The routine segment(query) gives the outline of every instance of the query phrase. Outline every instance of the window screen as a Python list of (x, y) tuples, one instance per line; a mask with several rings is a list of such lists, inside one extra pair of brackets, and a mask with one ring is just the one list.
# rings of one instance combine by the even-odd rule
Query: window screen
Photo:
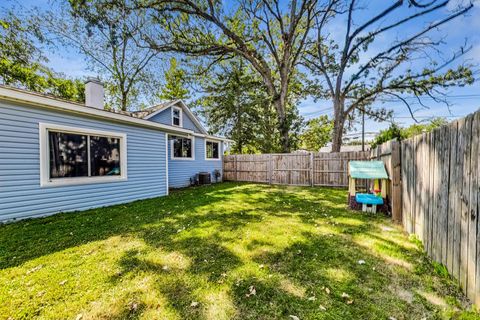
[(180, 126), (180, 120), (181, 114), (181, 110), (176, 108), (173, 108), (173, 125)]
[(219, 143), (217, 142), (206, 141), (206, 155), (207, 159), (218, 159), (219, 157)]
[(121, 175), (121, 152), (124, 152), (120, 148), (121, 140), (120, 138), (82, 134), (51, 131), (48, 132), (49, 148), (49, 179), (62, 178), (84, 177), (97, 176), (117, 176)]
[(50, 168), (50, 178), (75, 177), (83, 177), (88, 176), (87, 136), (85, 135), (57, 132), (49, 132), (49, 146), (50, 154), (49, 158)]
[(90, 154), (91, 172), (91, 176), (103, 176), (120, 175), (120, 139), (111, 137), (91, 136), (90, 139)]
[(192, 158), (192, 140), (188, 138), (178, 137), (174, 137), (173, 140), (173, 156), (176, 158)]

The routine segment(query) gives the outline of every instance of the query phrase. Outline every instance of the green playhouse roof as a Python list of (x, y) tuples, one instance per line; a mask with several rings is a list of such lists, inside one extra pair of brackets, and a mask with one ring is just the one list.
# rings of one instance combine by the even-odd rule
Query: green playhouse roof
[(384, 163), (381, 161), (349, 161), (349, 174), (352, 178), (359, 179), (388, 179), (388, 175), (385, 169)]

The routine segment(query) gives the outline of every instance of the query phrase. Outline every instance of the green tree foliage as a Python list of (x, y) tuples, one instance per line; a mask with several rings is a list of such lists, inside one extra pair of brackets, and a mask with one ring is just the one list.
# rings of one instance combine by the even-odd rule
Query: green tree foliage
[(151, 98), (156, 96), (151, 93), (154, 88), (158, 90), (157, 72), (154, 64), (158, 51), (138, 46), (138, 42), (142, 31), (148, 27), (148, 19), (144, 13), (135, 11), (130, 8), (131, 0), (120, 0), (113, 4), (108, 0), (69, 0), (68, 3), (61, 3), (59, 8), (36, 16), (36, 22), (55, 45), (74, 48), (81, 54), (85, 56), (90, 69), (98, 74), (100, 78), (106, 85), (106, 108), (126, 110), (141, 108), (142, 103), (151, 104)]
[(165, 83), (162, 87), (159, 97), (162, 100), (189, 99), (189, 90), (185, 87), (186, 81), (186, 73), (184, 69), (178, 68), (177, 64), (177, 60), (174, 58), (170, 58), (170, 67), (166, 71), (164, 75)]
[(84, 85), (82, 81), (66, 79), (43, 65), (48, 61), (36, 47), (34, 41), (42, 41), (42, 35), (36, 27), (30, 24), (24, 24), (17, 18), (10, 13), (4, 18), (0, 18), (0, 83), (30, 90), (46, 94), (50, 94), (60, 98), (77, 101), (84, 101)]
[[(264, 87), (263, 82), (247, 63), (239, 59), (234, 59), (219, 64), (215, 70), (202, 78), (201, 82), (205, 95), (196, 102), (199, 106), (200, 112), (208, 124), (210, 133), (223, 135), (235, 141), (232, 149), (232, 153), (261, 153), (280, 152), (282, 148), (280, 141), (280, 132), (278, 131), (276, 111)], [(290, 140), (296, 148), (299, 139), (298, 137), (302, 122), (293, 104), (287, 110), (289, 125), (292, 129), (290, 131)], [(293, 87), (291, 93), (296, 92)], [(290, 100), (293, 102), (293, 94)]]
[[(385, 120), (391, 113), (392, 109), (372, 107), (378, 99), (388, 99), (398, 101), (413, 114), (407, 96), (415, 96), (422, 105), (422, 98), (426, 96), (434, 98), (435, 102), (444, 102), (444, 96), (438, 93), (445, 88), (472, 84), (474, 79), (470, 66), (459, 61), (471, 47), (462, 46), (448, 57), (437, 53), (445, 51), (445, 42), (441, 35), (435, 35), (435, 31), (469, 13), (473, 7), (473, 2), (467, 0), (453, 6), (450, 1), (436, 0), (420, 2), (412, 0), (406, 1), (384, 1), (379, 9), (371, 9), (369, 19), (362, 19), (358, 13), (373, 4), (368, 1), (357, 0), (341, 1), (328, 1), (319, 13), (315, 28), (316, 40), (311, 42), (304, 58), (305, 65), (320, 79), (324, 89), (318, 92), (318, 96), (331, 101), (334, 111), (334, 128), (332, 146), (332, 151), (340, 151), (345, 123), (358, 110), (378, 119)], [(332, 27), (339, 23), (346, 27), (336, 31), (336, 37), (332, 38)]]
[(333, 120), (329, 119), (327, 115), (324, 115), (307, 121), (306, 125), (307, 127), (300, 137), (301, 143), (301, 148), (311, 151), (318, 151), (328, 143), (331, 139), (333, 128)]
[(210, 57), (214, 63), (234, 57), (242, 59), (248, 64), (262, 82), (262, 89), (266, 91), (275, 111), (277, 131), (279, 132), (283, 152), (289, 152), (294, 143), (290, 141), (293, 120), (289, 98), (292, 86), (306, 43), (308, 34), (315, 18), (316, 0), (283, 1), (277, 0), (268, 0), (252, 1), (248, 0), (234, 1), (222, 1), (204, 0), (194, 1), (173, 0), (169, 1), (148, 1), (140, 4), (139, 8), (152, 14), (158, 31), (147, 34), (145, 40), (149, 46), (158, 50), (171, 50), (195, 57)]
[(439, 117), (432, 119), (428, 124), (414, 124), (406, 128), (401, 128), (397, 123), (392, 123), (388, 129), (382, 130), (380, 132), (370, 145), (373, 148), (390, 140), (395, 140), (399, 141), (410, 138), (416, 135), (431, 131), (434, 129), (447, 124), (447, 119)]

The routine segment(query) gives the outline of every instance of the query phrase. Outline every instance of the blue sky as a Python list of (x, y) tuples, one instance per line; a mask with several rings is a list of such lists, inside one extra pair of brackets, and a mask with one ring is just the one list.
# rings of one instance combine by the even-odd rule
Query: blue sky
[[(472, 63), (480, 64), (480, 3), (477, 3), (474, 9), (465, 17), (460, 18), (436, 31), (438, 35), (442, 35), (446, 44), (442, 48), (443, 53), (447, 56), (461, 45), (468, 37), (469, 44), (474, 47), (465, 58)], [(415, 113), (419, 120), (427, 121), (431, 117), (444, 116), (451, 120), (468, 114), (480, 109), (480, 79), (472, 86), (461, 88), (453, 88), (448, 90), (451, 105), (450, 110), (443, 104), (436, 103), (430, 99), (425, 99), (426, 104), (431, 108), (422, 110), (417, 104), (418, 109)], [(49, 60), (48, 65), (57, 72), (61, 72), (70, 77), (96, 76), (88, 69), (84, 58), (73, 50), (62, 49), (55, 52), (45, 52)], [(310, 98), (300, 104), (299, 109), (301, 114), (307, 119), (324, 114), (331, 115), (332, 111), (330, 101), (319, 101), (315, 102)], [(34, 7), (47, 8), (56, 2), (50, 0), (3, 0), (1, 7), (5, 9), (22, 6), (28, 9)], [(409, 114), (408, 109), (399, 102), (389, 101), (383, 105), (394, 110), (395, 121), (405, 126), (414, 123)], [(358, 23), (370, 17), (372, 11), (385, 6), (385, 2), (372, 0), (368, 5), (368, 10), (358, 11), (356, 19)], [(380, 123), (366, 119), (366, 132), (376, 132), (389, 126), (389, 123)], [(336, 38), (343, 37), (344, 23), (337, 20), (331, 27), (330, 32), (332, 37)], [(400, 36), (391, 32), (378, 42), (377, 47), (381, 48), (382, 44), (388, 44), (391, 39)], [(419, 25), (408, 25), (404, 29), (420, 29), (422, 21), (418, 21)], [(351, 135), (355, 136), (360, 130), (360, 126), (356, 125)]]

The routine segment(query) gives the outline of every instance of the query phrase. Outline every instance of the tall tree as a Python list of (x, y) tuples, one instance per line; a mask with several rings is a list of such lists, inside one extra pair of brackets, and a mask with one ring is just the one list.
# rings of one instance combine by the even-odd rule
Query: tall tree
[(159, 97), (160, 99), (164, 100), (189, 99), (189, 90), (185, 87), (186, 81), (186, 72), (182, 69), (177, 67), (177, 60), (174, 58), (170, 58), (170, 67), (166, 71), (164, 75), (165, 83), (162, 87)]
[(314, 151), (319, 151), (322, 147), (326, 146), (329, 141), (331, 141), (331, 137), (333, 129), (333, 120), (329, 119), (327, 115), (324, 115), (307, 121), (307, 127), (300, 137), (301, 143), (301, 147), (307, 150)]
[[(421, 100), (422, 96), (429, 96), (438, 101), (443, 100), (439, 89), (454, 86), (462, 86), (473, 82), (472, 71), (463, 64), (447, 70), (447, 67), (468, 51), (468, 47), (462, 47), (450, 57), (439, 61), (442, 41), (431, 38), (432, 33), (440, 27), (465, 14), (474, 7), (471, 2), (463, 3), (454, 8), (448, 8), (449, 0), (407, 1), (399, 0), (387, 3), (377, 12), (370, 10), (367, 18), (360, 19), (357, 13), (373, 3), (366, 4), (359, 0), (342, 1), (338, 0), (329, 0), (329, 4), (317, 18), (315, 28), (316, 38), (310, 47), (303, 63), (321, 78), (327, 90), (320, 94), (325, 98), (331, 100), (334, 112), (334, 126), (332, 151), (339, 151), (342, 143), (345, 121), (355, 110), (360, 110), (371, 116), (384, 118), (390, 111), (382, 108), (374, 110), (371, 106), (377, 99), (386, 97), (396, 99), (406, 105), (414, 117), (411, 107), (404, 95), (412, 95), (418, 98), (418, 102), (423, 105)], [(326, 31), (339, 21), (346, 25), (344, 36), (335, 39)], [(386, 39), (391, 39), (386, 47), (380, 43)], [(397, 38), (390, 36), (393, 31), (397, 31)]]
[(0, 83), (56, 96), (57, 97), (77, 101), (84, 101), (84, 86), (83, 81), (66, 79), (61, 75), (44, 66), (48, 61), (41, 51), (37, 47), (34, 43), (42, 40), (42, 35), (34, 25), (28, 22), (23, 22), (18, 18), (12, 14), (6, 14), (6, 16), (0, 19)]
[(317, 7), (317, 0), (293, 0), (286, 2), (278, 0), (240, 0), (236, 3), (211, 0), (152, 0), (141, 3), (140, 7), (150, 11), (163, 32), (152, 33), (145, 37), (150, 47), (160, 50), (172, 50), (194, 56), (212, 56), (215, 62), (233, 56), (240, 57), (249, 63), (251, 67), (261, 78), (276, 113), (278, 129), (283, 152), (289, 152), (291, 147), (289, 122), (287, 110), (290, 85), (305, 47), (306, 40), (315, 18)]
[(125, 110), (136, 107), (131, 105), (141, 99), (142, 85), (148, 85), (148, 81), (154, 81), (155, 72), (151, 69), (154, 58), (158, 55), (158, 51), (148, 48), (142, 48), (137, 45), (142, 29), (148, 27), (148, 20), (144, 14), (131, 10), (131, 0), (117, 0), (114, 5), (108, 0), (85, 1), (81, 0), (69, 0), (70, 5), (61, 5), (58, 10), (52, 11), (38, 17), (38, 23), (48, 33), (53, 35), (52, 40), (59, 40), (62, 45), (76, 48), (81, 54), (85, 55), (90, 66), (94, 71), (101, 75), (102, 80), (107, 81), (107, 107)]

